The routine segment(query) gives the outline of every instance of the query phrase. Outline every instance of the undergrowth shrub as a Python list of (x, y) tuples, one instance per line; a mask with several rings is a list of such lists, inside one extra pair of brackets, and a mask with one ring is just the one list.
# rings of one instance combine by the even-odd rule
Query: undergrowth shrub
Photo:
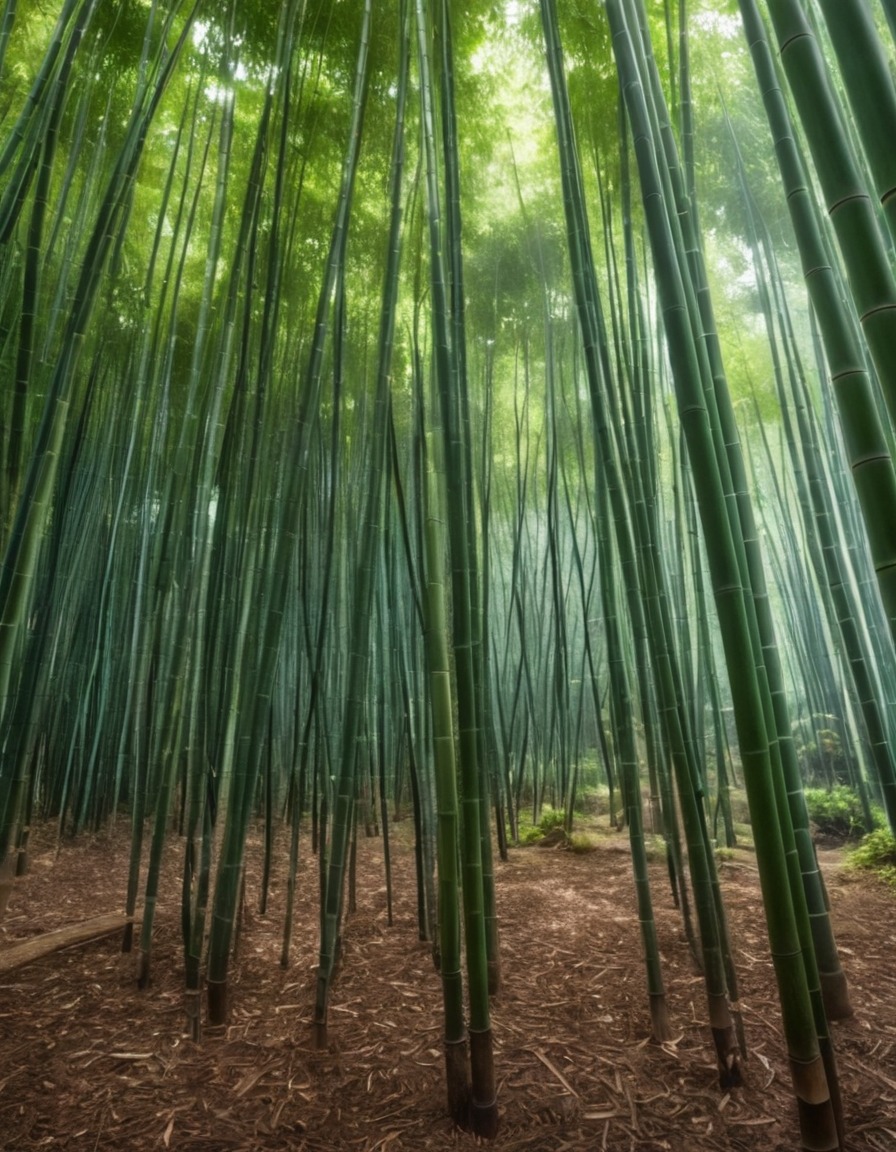
[(567, 847), (573, 852), (577, 854), (589, 853), (597, 850), (599, 844), (593, 837), (586, 833), (573, 833), (568, 839)]
[(566, 818), (565, 810), (561, 809), (555, 809), (548, 805), (542, 807), (542, 813), (538, 826), (543, 834), (547, 834), (555, 828), (564, 826)]
[(563, 829), (566, 817), (564, 809), (555, 809), (549, 805), (543, 805), (538, 825), (533, 825), (521, 816), (518, 827), (518, 839), (520, 844), (530, 844), (539, 842), (556, 829)]
[(857, 839), (869, 832), (860, 799), (856, 792), (844, 785), (838, 785), (831, 789), (811, 788), (805, 790), (806, 803), (810, 820), (823, 835), (838, 837), (844, 839)]
[(886, 827), (881, 827), (864, 836), (860, 843), (849, 854), (848, 865), (852, 868), (874, 871), (890, 885), (896, 888), (896, 838)]

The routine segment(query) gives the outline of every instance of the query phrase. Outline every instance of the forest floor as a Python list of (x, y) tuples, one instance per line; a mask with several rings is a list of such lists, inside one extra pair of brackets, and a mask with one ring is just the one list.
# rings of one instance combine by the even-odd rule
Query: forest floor
[[(445, 1113), (440, 1028), (440, 986), (428, 946), (418, 941), (410, 823), (393, 829), (394, 924), (388, 927), (380, 838), (359, 838), (357, 908), (345, 924), (343, 965), (331, 998), (329, 1051), (313, 1051), (310, 1030), (317, 929), (315, 866), (306, 864), (290, 969), (279, 967), (285, 882), (275, 871), (267, 913), (247, 912), (232, 983), (230, 1024), (190, 1041), (184, 1011), (177, 897), (158, 908), (153, 936), (153, 983), (143, 992), (135, 987), (133, 955), (122, 954), (118, 935), (70, 948), (0, 974), (0, 1148), (12, 1152), (40, 1149), (205, 1152), (411, 1152), (473, 1149), (476, 1139), (455, 1129)], [(515, 848), (496, 868), (504, 985), (492, 1008), (501, 1126), (493, 1152), (724, 1152), (795, 1152), (800, 1144), (753, 856), (745, 850), (720, 866), (741, 985), (741, 1004), (749, 1049), (743, 1088), (720, 1093), (706, 1018), (706, 1002), (671, 899), (663, 861), (652, 865), (657, 922), (675, 1038), (663, 1046), (652, 1044), (627, 837), (608, 833), (591, 854), (536, 847)], [(820, 851), (855, 1015), (833, 1026), (851, 1152), (889, 1152), (896, 1147), (896, 896), (876, 881), (843, 868), (841, 851)], [(128, 854), (127, 829), (56, 845), (52, 828), (33, 833), (30, 872), (17, 883), (0, 930), (0, 952), (24, 939), (121, 907)], [(161, 892), (179, 893), (179, 846), (169, 846)], [(248, 906), (257, 907), (258, 844), (249, 865)]]

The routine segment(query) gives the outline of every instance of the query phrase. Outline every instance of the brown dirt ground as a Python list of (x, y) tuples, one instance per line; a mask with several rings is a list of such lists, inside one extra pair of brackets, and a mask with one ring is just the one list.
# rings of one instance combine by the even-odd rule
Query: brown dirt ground
[[(346, 923), (344, 964), (331, 1000), (329, 1052), (313, 1052), (310, 1040), (316, 938), (315, 869), (305, 861), (306, 893), (299, 913), (291, 968), (279, 968), (284, 878), (275, 872), (268, 914), (247, 913), (233, 984), (231, 1023), (195, 1044), (188, 1038), (182, 998), (178, 908), (172, 902), (159, 908), (154, 932), (153, 985), (143, 993), (135, 987), (133, 956), (120, 954), (117, 936), (71, 948), (0, 976), (0, 1147), (11, 1152), (41, 1149), (206, 1152), (409, 1152), (471, 1149), (477, 1140), (454, 1129), (444, 1110), (439, 1014), (440, 986), (427, 946), (417, 940), (409, 824), (401, 824), (396, 837), (394, 926), (387, 926), (381, 840), (359, 841), (358, 908)], [(656, 912), (676, 1040), (660, 1047), (651, 1043), (630, 867), (624, 836), (610, 836), (591, 855), (520, 847), (497, 870), (504, 986), (492, 1010), (502, 1126), (494, 1152), (629, 1152), (769, 1152), (800, 1147), (753, 860), (745, 851), (721, 868), (742, 987), (741, 1000), (750, 1051), (744, 1087), (724, 1096), (718, 1089), (699, 978), (688, 955), (661, 862), (653, 866)], [(886, 888), (842, 870), (838, 852), (821, 852), (856, 1015), (834, 1027), (851, 1152), (896, 1150), (896, 899)], [(0, 931), (0, 947), (121, 906), (127, 855), (126, 829), (56, 846), (51, 828), (34, 834), (31, 872), (17, 884)], [(178, 893), (179, 847), (171, 844), (164, 892)], [(249, 874), (249, 905), (257, 905), (257, 850)]]

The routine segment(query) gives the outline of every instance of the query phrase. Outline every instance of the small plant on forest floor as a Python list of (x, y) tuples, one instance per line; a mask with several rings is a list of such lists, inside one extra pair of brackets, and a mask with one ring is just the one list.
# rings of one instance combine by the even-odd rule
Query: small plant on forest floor
[[(566, 816), (564, 809), (555, 809), (549, 805), (543, 805), (538, 825), (533, 825), (521, 817), (518, 827), (518, 843), (525, 845), (541, 842), (553, 833), (563, 832)], [(561, 838), (555, 836), (555, 840)]]
[(847, 858), (847, 866), (854, 869), (871, 870), (889, 885), (896, 888), (896, 838), (887, 828), (881, 827), (865, 835), (858, 846), (851, 851)]
[(597, 850), (599, 843), (597, 839), (585, 833), (573, 833), (568, 839), (567, 846), (570, 851), (579, 854), (589, 853)]
[(564, 826), (566, 821), (566, 812), (562, 809), (555, 809), (549, 805), (545, 805), (542, 809), (541, 815), (538, 826), (541, 830), (543, 834), (547, 834), (555, 828)]
[(831, 789), (810, 788), (804, 791), (809, 819), (822, 835), (846, 839), (857, 839), (871, 830), (867, 825), (860, 797), (855, 791), (843, 785), (838, 785)]

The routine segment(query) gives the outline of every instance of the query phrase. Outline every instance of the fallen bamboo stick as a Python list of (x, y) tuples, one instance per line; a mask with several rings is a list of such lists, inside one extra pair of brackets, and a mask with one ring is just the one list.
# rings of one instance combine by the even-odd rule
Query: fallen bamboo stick
[[(0, 951), (0, 973), (24, 966), (44, 956), (69, 947), (105, 937), (123, 929), (129, 919), (122, 913), (107, 913), (14, 944)], [(138, 917), (133, 923), (140, 924)]]

